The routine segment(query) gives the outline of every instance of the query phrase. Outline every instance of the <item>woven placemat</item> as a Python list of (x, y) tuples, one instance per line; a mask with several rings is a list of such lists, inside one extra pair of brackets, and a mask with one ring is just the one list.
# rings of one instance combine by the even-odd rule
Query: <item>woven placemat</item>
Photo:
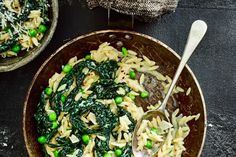
[(106, 8), (110, 8), (109, 7), (113, 10), (117, 11), (117, 12), (129, 15), (133, 15), (137, 16), (143, 20), (146, 21), (148, 21), (152, 19), (157, 18), (165, 14), (175, 11), (176, 8), (178, 4), (178, 0), (87, 0), (88, 6), (91, 10), (92, 9), (99, 6)]

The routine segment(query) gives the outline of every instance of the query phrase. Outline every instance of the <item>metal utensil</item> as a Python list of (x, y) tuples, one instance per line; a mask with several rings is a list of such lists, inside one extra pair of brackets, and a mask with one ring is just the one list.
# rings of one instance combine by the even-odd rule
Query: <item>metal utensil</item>
[[(197, 46), (200, 42), (204, 36), (207, 30), (207, 25), (204, 21), (200, 20), (196, 20), (192, 25), (189, 34), (187, 42), (185, 47), (184, 52), (179, 65), (175, 74), (173, 80), (163, 101), (160, 107), (150, 111), (147, 111), (143, 116), (137, 123), (133, 133), (132, 145), (132, 149), (133, 153), (136, 157), (141, 157), (150, 156), (150, 153), (150, 152), (143, 150), (145, 151), (137, 151), (137, 137), (136, 135), (139, 128), (141, 124), (142, 120), (147, 119), (149, 120), (154, 117), (160, 116), (161, 119), (166, 119), (164, 112), (166, 107), (167, 102), (171, 94), (180, 75), (188, 60), (194, 51)], [(152, 155), (159, 150), (152, 150), (153, 153), (151, 155)]]
[[(113, 27), (123, 28), (124, 26), (124, 28), (133, 29), (134, 27), (134, 10), (130, 10), (131, 14), (132, 15), (124, 15), (120, 13), (115, 12), (117, 11), (112, 11), (112, 2), (108, 1), (107, 4), (108, 2), (107, 7), (108, 5), (107, 12), (107, 16), (108, 26)], [(135, 0), (127, 0), (127, 2), (133, 2), (134, 4)], [(113, 15), (114, 14), (116, 15)]]

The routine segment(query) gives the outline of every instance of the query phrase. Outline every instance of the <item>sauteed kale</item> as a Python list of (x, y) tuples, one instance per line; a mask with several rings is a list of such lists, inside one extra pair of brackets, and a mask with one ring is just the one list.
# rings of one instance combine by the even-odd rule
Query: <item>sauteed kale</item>
[[(104, 137), (104, 139), (96, 138), (94, 139), (95, 144), (94, 149), (98, 157), (103, 157), (108, 152), (112, 150), (109, 147), (110, 133), (115, 137), (119, 136), (112, 131), (119, 122), (119, 118), (126, 115), (132, 123), (129, 126), (129, 131), (133, 131), (136, 122), (131, 116), (129, 112), (118, 106), (116, 115), (111, 111), (110, 106), (96, 100), (109, 99), (113, 99), (118, 96), (125, 96), (130, 92), (130, 88), (124, 83), (115, 83), (115, 75), (118, 68), (117, 61), (109, 60), (99, 63), (91, 59), (87, 59), (75, 64), (73, 67), (68, 64), (64, 66), (63, 71), (65, 75), (61, 80), (56, 91), (54, 93), (49, 87), (42, 92), (35, 116), (38, 131), (41, 135), (38, 139), (39, 143), (46, 144), (54, 150), (54, 156), (60, 156), (64, 157), (69, 154), (73, 154), (76, 151), (76, 156), (79, 157), (83, 155), (83, 149), (91, 139), (90, 135), (95, 134)], [(79, 139), (78, 142), (73, 143), (69, 138), (57, 136), (58, 132), (57, 129), (62, 125), (62, 121), (57, 120), (62, 112), (68, 115), (69, 122), (71, 123), (70, 134), (77, 137), (74, 139)], [(88, 89), (93, 92), (86, 98), (81, 97), (75, 102), (75, 98), (78, 93), (83, 93), (82, 85), (88, 75), (91, 75), (91, 72), (95, 72), (95, 74), (99, 76), (98, 80), (92, 83), (91, 87)], [(90, 123), (85, 123), (80, 117), (91, 112), (96, 116), (97, 127), (93, 128), (89, 127)], [(131, 156), (131, 145), (126, 145), (121, 148), (114, 148), (122, 152), (122, 156), (127, 157)], [(51, 106), (51, 112), (45, 112), (45, 107), (49, 102)], [(124, 92), (120, 94), (116, 93), (121, 88)], [(53, 126), (53, 122), (57, 122), (57, 126)], [(56, 144), (51, 143), (52, 140), (56, 141)], [(45, 156), (49, 156), (48, 155), (45, 149)], [(75, 82), (76, 86), (72, 89)]]
[(18, 35), (14, 35), (12, 38), (1, 44), (0, 45), (0, 53), (3, 52), (7, 51), (9, 49), (14, 46), (17, 41)]
[(39, 41), (42, 39), (43, 35), (47, 30), (49, 23), (49, 4), (48, 0), (16, 0), (12, 1), (6, 0), (0, 0), (0, 18), (1, 16), (0, 25), (0, 56), (4, 57), (8, 57), (17, 56), (18, 53), (23, 50), (28, 50), (36, 46), (39, 46)]

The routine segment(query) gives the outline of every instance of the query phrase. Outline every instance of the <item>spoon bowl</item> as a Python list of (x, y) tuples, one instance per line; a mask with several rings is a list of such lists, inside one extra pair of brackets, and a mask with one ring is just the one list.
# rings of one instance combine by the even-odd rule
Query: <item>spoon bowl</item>
[[(136, 135), (138, 130), (139, 127), (140, 129), (141, 122), (144, 120), (152, 120), (153, 117), (155, 117), (159, 116), (161, 119), (166, 120), (167, 120), (167, 119), (163, 112), (161, 112), (157, 110), (150, 110), (152, 111), (147, 111), (137, 123), (134, 130), (133, 135)], [(142, 151), (138, 151), (137, 148), (137, 142), (138, 144), (137, 138), (134, 138), (138, 136), (133, 137), (135, 136), (133, 136), (132, 145), (132, 150), (135, 157), (150, 157), (150, 152), (146, 150)], [(152, 150), (153, 152), (157, 152), (158, 150), (158, 149), (154, 147)]]

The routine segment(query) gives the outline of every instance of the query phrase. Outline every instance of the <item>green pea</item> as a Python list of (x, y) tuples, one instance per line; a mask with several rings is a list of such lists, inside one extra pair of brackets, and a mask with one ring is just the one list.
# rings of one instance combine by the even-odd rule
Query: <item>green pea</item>
[(106, 153), (102, 156), (105, 157), (112, 157), (111, 154), (107, 153)]
[(91, 55), (89, 54), (85, 56), (86, 61), (87, 60), (90, 60), (91, 59)]
[(21, 45), (19, 44), (14, 45), (11, 49), (11, 51), (13, 51), (15, 53), (19, 53), (21, 50)]
[(80, 88), (79, 90), (83, 95), (85, 92), (86, 91), (82, 88)]
[(144, 92), (141, 92), (141, 98), (147, 98), (149, 95), (150, 94), (146, 91), (142, 91)]
[(53, 152), (54, 156), (55, 157), (59, 157), (59, 151), (57, 150)]
[(62, 94), (60, 99), (63, 104), (66, 100), (66, 96), (63, 95)]
[(38, 142), (41, 144), (45, 144), (47, 140), (45, 136), (41, 136), (39, 137), (38, 138)]
[(151, 133), (156, 134), (157, 134), (157, 128), (153, 127), (151, 129)]
[(153, 146), (153, 142), (152, 141), (148, 139), (146, 145), (145, 144), (146, 148), (151, 149)]
[(88, 144), (90, 140), (90, 136), (86, 134), (82, 135), (82, 141), (86, 144)]
[(29, 36), (32, 37), (36, 37), (37, 35), (37, 31), (34, 29), (30, 29), (29, 32)]
[(69, 73), (73, 68), (71, 65), (67, 64), (63, 67), (63, 72), (65, 73)]
[(115, 103), (117, 104), (121, 104), (123, 102), (123, 98), (119, 96), (115, 97)]
[(50, 113), (49, 113), (48, 117), (49, 115), (49, 120), (52, 121), (56, 121), (57, 120), (57, 116), (55, 112), (54, 111)]
[(45, 25), (41, 24), (40, 25), (38, 29), (39, 32), (41, 33), (45, 33), (47, 31), (47, 27)]
[(128, 54), (128, 50), (124, 47), (122, 47), (122, 53), (125, 58)]
[(45, 91), (46, 95), (50, 96), (51, 95), (53, 91), (52, 88), (48, 87), (45, 89)]
[(134, 96), (136, 95), (130, 94), (127, 96), (132, 99), (134, 101), (136, 97)]
[(120, 149), (116, 149), (115, 151), (115, 155), (118, 157), (122, 155), (122, 150)]
[(58, 127), (58, 123), (55, 121), (53, 122), (52, 123), (52, 127), (50, 128), (55, 129)]
[(136, 78), (136, 74), (132, 69), (129, 73), (129, 75), (131, 79), (135, 79)]

